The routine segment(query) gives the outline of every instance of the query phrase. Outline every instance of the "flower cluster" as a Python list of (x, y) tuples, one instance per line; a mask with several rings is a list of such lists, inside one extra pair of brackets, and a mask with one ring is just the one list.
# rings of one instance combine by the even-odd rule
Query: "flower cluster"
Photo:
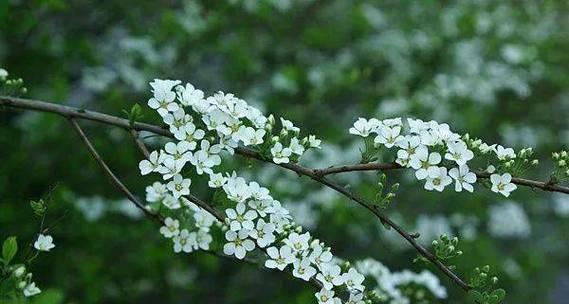
[[(267, 254), (266, 267), (282, 270), (289, 268), (294, 276), (306, 281), (313, 279), (319, 281), (324, 288), (315, 295), (320, 303), (341, 303), (340, 298), (334, 296), (334, 288), (341, 286), (351, 292), (352, 298), (363, 299), (363, 276), (353, 268), (343, 269), (334, 260), (330, 249), (295, 223), (287, 210), (269, 194), (269, 190), (254, 182), (249, 182), (233, 173), (215, 172), (215, 167), (221, 165), (221, 152), (233, 154), (240, 145), (251, 148), (278, 163), (295, 162), (307, 149), (319, 147), (321, 142), (312, 135), (303, 138), (299, 138), (300, 129), (284, 118), (280, 118), (281, 130), (274, 135), (275, 118), (271, 116), (265, 117), (260, 111), (233, 95), (219, 92), (205, 99), (203, 92), (188, 84), (181, 86), (179, 81), (165, 80), (156, 80), (151, 84), (154, 95), (147, 104), (159, 113), (177, 140), (166, 144), (163, 149), (153, 152), (138, 165), (143, 176), (152, 172), (160, 173), (165, 183), (156, 182), (146, 188), (147, 202), (165, 205), (169, 215), (160, 229), (161, 234), (173, 240), (175, 252), (189, 252), (200, 249), (209, 249), (211, 238), (210, 227), (217, 222), (216, 218), (187, 199), (190, 192), (191, 180), (183, 175), (183, 170), (187, 164), (191, 164), (197, 174), (208, 176), (208, 186), (222, 191), (229, 207), (225, 209), (225, 223), (219, 223), (225, 231), (225, 241), (223, 253), (243, 260), (248, 253), (257, 248)], [(180, 215), (188, 212), (193, 215), (190, 220)]]
[(444, 286), (442, 286), (439, 280), (435, 275), (425, 269), (420, 273), (415, 273), (408, 270), (404, 270), (400, 272), (392, 272), (380, 262), (370, 258), (356, 262), (355, 268), (367, 277), (373, 278), (378, 285), (373, 291), (387, 303), (411, 303), (415, 302), (409, 297), (416, 293), (406, 293), (401, 289), (407, 285), (414, 284), (422, 287), (437, 299), (445, 299), (447, 296), (447, 292)]
[[(300, 130), (289, 121), (281, 118), (282, 129), (277, 137), (272, 134), (275, 124), (274, 116), (266, 117), (257, 109), (231, 94), (218, 93), (206, 98), (203, 92), (190, 84), (180, 85), (180, 81), (168, 80), (156, 80), (150, 84), (153, 89), (153, 97), (148, 101), (148, 105), (159, 113), (177, 141), (166, 143), (163, 149), (151, 152), (148, 158), (139, 163), (140, 172), (144, 175), (154, 172), (161, 174), (165, 183), (156, 182), (146, 188), (148, 202), (162, 204), (172, 211), (185, 206), (195, 213), (193, 217), (206, 218), (205, 212), (184, 197), (190, 194), (191, 179), (183, 176), (182, 172), (186, 164), (190, 164), (199, 176), (205, 174), (209, 177), (209, 186), (213, 188), (221, 187), (228, 179), (223, 174), (214, 172), (214, 168), (222, 163), (220, 154), (224, 151), (230, 154), (240, 145), (253, 147), (260, 152), (269, 153), (275, 163), (286, 163), (297, 158), (310, 148), (319, 147), (320, 141), (313, 136), (302, 138), (297, 137)], [(199, 248), (208, 249), (212, 238), (209, 232), (209, 227), (216, 220), (212, 217), (204, 221), (210, 225), (201, 225), (196, 221), (187, 225), (186, 229), (178, 229), (181, 224), (171, 217), (162, 231), (165, 236), (173, 238), (175, 251), (189, 252)], [(190, 228), (198, 228), (191, 233)]]
[[(382, 146), (389, 149), (396, 149), (396, 163), (404, 167), (415, 169), (415, 177), (419, 180), (425, 181), (424, 188), (441, 192), (454, 182), (455, 191), (460, 192), (464, 189), (469, 192), (473, 192), (473, 185), (477, 180), (477, 175), (470, 169), (468, 162), (472, 160), (475, 155), (492, 153), (495, 158), (505, 166), (498, 166), (502, 171), (513, 166), (516, 155), (513, 149), (504, 147), (500, 145), (489, 145), (479, 140), (471, 140), (468, 135), (462, 136), (452, 132), (448, 124), (440, 124), (435, 121), (425, 122), (419, 119), (407, 119), (407, 125), (399, 118), (380, 120), (374, 118), (370, 119), (359, 118), (349, 130), (349, 133), (363, 137), (370, 142), (373, 136), (374, 149)], [(507, 196), (518, 187), (512, 183), (512, 177), (510, 173), (504, 172), (503, 174), (495, 173), (495, 167), (491, 166), (492, 174), (490, 180), (492, 184), (492, 191)], [(532, 152), (524, 149), (524, 155)]]
[(270, 196), (268, 189), (261, 187), (255, 182), (247, 183), (242, 177), (228, 176), (227, 180), (222, 187), (228, 199), (235, 203), (235, 207), (226, 209), (226, 224), (228, 229), (225, 234), (226, 242), (223, 249), (225, 254), (234, 256), (242, 260), (248, 252), (252, 251), (257, 247), (266, 252), (268, 258), (264, 264), (268, 268), (282, 270), (290, 268), (294, 277), (307, 281), (314, 278), (322, 284), (323, 289), (315, 295), (320, 303), (341, 303), (339, 298), (334, 296), (334, 288), (342, 286), (351, 292), (352, 297), (362, 294), (365, 288), (362, 284), (365, 278), (353, 268), (342, 271), (342, 267), (334, 260), (330, 248), (326, 247), (324, 243), (312, 237), (309, 232), (303, 232), (301, 227), (294, 223), (287, 209), (283, 208), (280, 202)]

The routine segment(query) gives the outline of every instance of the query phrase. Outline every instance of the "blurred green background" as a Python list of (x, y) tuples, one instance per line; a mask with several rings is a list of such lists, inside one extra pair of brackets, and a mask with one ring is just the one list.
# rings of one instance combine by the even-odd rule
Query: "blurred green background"
[[(547, 179), (550, 153), (569, 146), (569, 50), (568, 1), (420, 1), (274, 0), (176, 1), (0, 0), (0, 67), (25, 80), (29, 97), (119, 115), (137, 103), (144, 106), (151, 93), (148, 84), (154, 77), (186, 80), (210, 94), (218, 90), (234, 93), (267, 112), (281, 115), (324, 140), (324, 150), (307, 156), (303, 161), (315, 167), (358, 161), (360, 143), (346, 132), (357, 117), (415, 117), (449, 123), (454, 130), (517, 148), (534, 145), (542, 166), (528, 175), (537, 179)], [(0, 109), (0, 240), (15, 234), (22, 244), (32, 241), (39, 225), (27, 202), (50, 195), (49, 223), (57, 222), (51, 231), (57, 247), (51, 252), (41, 255), (31, 270), (43, 293), (33, 303), (312, 303), (314, 291), (297, 279), (198, 253), (175, 255), (152, 223), (127, 204), (90, 157), (66, 121), (53, 115)], [(492, 265), (508, 294), (506, 303), (567, 303), (569, 289), (569, 197), (524, 189), (506, 199), (482, 189), (474, 195), (449, 191), (442, 194), (427, 192), (407, 174), (388, 174), (403, 185), (389, 213), (411, 231), (419, 231), (425, 245), (444, 232), (461, 237), (464, 255), (456, 260), (457, 272), (466, 278), (475, 266)], [(411, 263), (416, 253), (390, 232), (384, 230), (369, 213), (310, 182), (267, 165), (235, 159), (241, 174), (260, 179), (293, 213), (298, 221), (328, 244), (338, 256), (352, 260), (374, 257), (393, 270), (428, 268), (438, 275), (450, 293), (446, 303), (464, 303), (465, 294), (430, 266)], [(140, 158), (127, 132), (84, 122), (98, 150), (129, 187), (142, 198), (153, 178), (140, 178), (137, 166)], [(373, 173), (339, 175), (340, 182), (349, 183), (363, 193), (372, 193)], [(145, 121), (159, 123), (158, 117), (145, 107)], [(195, 189), (205, 199), (212, 195), (205, 189)], [(148, 144), (160, 144), (154, 137)]]

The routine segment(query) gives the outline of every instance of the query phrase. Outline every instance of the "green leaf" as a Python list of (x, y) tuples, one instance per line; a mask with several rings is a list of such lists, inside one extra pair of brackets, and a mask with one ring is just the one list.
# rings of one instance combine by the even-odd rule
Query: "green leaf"
[(17, 246), (17, 242), (16, 237), (13, 236), (6, 239), (3, 244), (2, 251), (2, 256), (4, 260), (5, 265), (8, 265), (14, 257), (16, 255), (18, 247)]
[(41, 217), (46, 212), (47, 208), (47, 207), (43, 199), (41, 199), (37, 201), (30, 201), (30, 205), (32, 209), (36, 215)]
[(501, 301), (505, 298), (506, 294), (506, 291), (503, 289), (497, 289), (492, 292), (492, 296), (498, 297), (497, 298), (499, 303)]

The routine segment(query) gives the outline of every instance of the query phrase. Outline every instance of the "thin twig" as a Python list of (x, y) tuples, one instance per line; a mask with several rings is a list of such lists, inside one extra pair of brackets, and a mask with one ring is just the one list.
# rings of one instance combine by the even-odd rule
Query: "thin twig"
[(134, 140), (136, 145), (139, 150), (144, 156), (145, 158), (149, 158), (150, 153), (149, 152), (145, 145), (140, 138), (137, 130), (131, 128), (129, 131)]
[(80, 126), (74, 118), (68, 118), (71, 124), (89, 150), (93, 157), (105, 172), (110, 178), (114, 185), (122, 192), (126, 195), (126, 197), (148, 216), (161, 223), (164, 222), (163, 218), (159, 215), (151, 212), (140, 202), (118, 178), (112, 171), (109, 167), (101, 157), (92, 144)]

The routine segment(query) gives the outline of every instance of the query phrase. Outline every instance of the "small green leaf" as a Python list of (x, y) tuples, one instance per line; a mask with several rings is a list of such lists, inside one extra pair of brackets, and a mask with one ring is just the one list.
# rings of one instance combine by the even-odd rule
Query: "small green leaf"
[(43, 199), (41, 199), (37, 201), (30, 201), (30, 205), (32, 209), (36, 215), (41, 217), (46, 212), (47, 208), (47, 207)]
[(493, 291), (492, 294), (494, 296), (498, 299), (498, 302), (502, 301), (505, 298), (506, 294), (505, 290), (503, 289), (497, 289)]
[(6, 239), (3, 244), (2, 250), (2, 254), (5, 266), (6, 265), (8, 265), (14, 257), (16, 255), (18, 247), (17, 246), (17, 242), (16, 237), (13, 236)]

